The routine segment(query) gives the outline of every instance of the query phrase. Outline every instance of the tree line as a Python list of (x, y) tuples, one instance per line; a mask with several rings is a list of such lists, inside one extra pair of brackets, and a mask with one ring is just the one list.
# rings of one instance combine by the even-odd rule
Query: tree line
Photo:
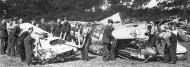
[[(1, 8), (1, 9), (5, 9), (7, 12), (7, 18), (11, 17), (15, 17), (15, 16), (27, 19), (35, 18), (38, 19), (42, 17), (44, 17), (50, 19), (55, 19), (63, 16), (67, 16), (69, 20), (88, 21), (97, 21), (102, 20), (102, 19), (112, 15), (115, 13), (120, 12), (123, 19), (124, 18), (130, 17), (132, 18), (136, 18), (140, 20), (157, 20), (168, 16), (177, 15), (181, 16), (187, 19), (190, 13), (189, 5), (189, 0), (170, 0), (163, 2), (159, 3), (158, 5), (153, 8), (143, 8), (143, 5), (145, 5), (151, 1), (149, 0), (108, 0), (108, 2), (112, 5), (108, 10), (104, 11), (99, 8), (101, 5), (105, 4), (104, 0), (8, 0), (5, 2), (6, 6), (2, 7)], [(90, 9), (93, 7), (97, 8), (95, 12), (90, 11), (86, 11), (84, 10)], [(123, 5), (123, 3), (127, 3), (127, 5)], [(133, 3), (131, 4), (129, 3), (133, 1)], [(0, 14), (2, 14), (1, 11)]]

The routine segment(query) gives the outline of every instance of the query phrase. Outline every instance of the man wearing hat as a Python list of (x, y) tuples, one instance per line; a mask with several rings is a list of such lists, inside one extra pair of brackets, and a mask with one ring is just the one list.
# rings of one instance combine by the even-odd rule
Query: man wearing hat
[(27, 36), (33, 32), (33, 27), (32, 27), (28, 29), (29, 30), (22, 33), (21, 34), (17, 40), (17, 42), (16, 43), (19, 50), (20, 57), (23, 63), (23, 60), (24, 62), (26, 58), (25, 55), (24, 41), (24, 40), (26, 37)]
[[(115, 39), (112, 34), (112, 32), (114, 29), (112, 25), (113, 24), (113, 20), (109, 19), (108, 22), (107, 26), (105, 27), (102, 40), (103, 44), (103, 50), (104, 48), (103, 53), (103, 61), (112, 60), (114, 60), (115, 54), (114, 55), (116, 45), (115, 40)], [(109, 49), (111, 50), (108, 50)]]

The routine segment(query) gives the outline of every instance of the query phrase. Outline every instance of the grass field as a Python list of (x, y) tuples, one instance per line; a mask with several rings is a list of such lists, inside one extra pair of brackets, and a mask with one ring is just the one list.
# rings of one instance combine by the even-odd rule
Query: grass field
[[(190, 57), (187, 58), (189, 59), (182, 61), (178, 61), (177, 64), (168, 64), (164, 63), (161, 61), (151, 61), (147, 63), (142, 63), (139, 61), (135, 60), (131, 60), (118, 58), (115, 60), (106, 62), (102, 61), (102, 57), (100, 56), (94, 55), (90, 55), (91, 60), (89, 61), (84, 61), (79, 58), (81, 58), (80, 54), (79, 56), (76, 56), (76, 58), (72, 60), (63, 62), (47, 64), (43, 65), (38, 64), (34, 65), (29, 65), (31, 66), (26, 65), (26, 63), (21, 62), (21, 61), (19, 57), (13, 58), (5, 55), (1, 55), (3, 56), (0, 56), (0, 67), (190, 67)], [(190, 42), (183, 42), (183, 44), (186, 48), (187, 46), (188, 51), (188, 55), (190, 55), (189, 53), (190, 49)]]

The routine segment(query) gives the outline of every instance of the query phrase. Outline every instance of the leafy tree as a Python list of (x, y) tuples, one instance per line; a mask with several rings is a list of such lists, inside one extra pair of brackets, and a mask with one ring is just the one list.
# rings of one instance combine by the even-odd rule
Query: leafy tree
[(60, 14), (64, 15), (62, 14), (68, 12), (71, 10), (77, 10), (81, 11), (85, 9), (88, 9), (94, 6), (99, 4), (100, 2), (101, 4), (101, 0), (8, 0), (7, 2), (9, 5), (10, 3), (14, 12), (13, 14), (16, 16), (22, 17), (29, 16), (42, 15), (46, 16), (50, 15), (57, 16), (54, 14)]

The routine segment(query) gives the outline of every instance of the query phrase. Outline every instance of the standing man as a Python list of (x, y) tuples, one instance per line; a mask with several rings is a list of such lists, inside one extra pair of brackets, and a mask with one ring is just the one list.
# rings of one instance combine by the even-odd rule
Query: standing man
[(90, 24), (88, 24), (86, 28), (83, 30), (83, 34), (82, 35), (84, 40), (83, 41), (81, 49), (82, 59), (83, 60), (88, 61), (89, 60), (88, 55), (89, 47), (91, 43), (91, 39), (92, 41), (91, 36), (92, 32), (92, 28)]
[(20, 57), (23, 63), (24, 60), (25, 62), (26, 57), (25, 56), (25, 51), (24, 44), (24, 40), (26, 37), (27, 36), (33, 32), (33, 27), (32, 27), (28, 29), (29, 30), (22, 33), (21, 34), (19, 38), (17, 40), (17, 44), (19, 51)]
[(60, 37), (60, 34), (61, 30), (60, 32), (61, 26), (61, 20), (62, 19), (58, 18), (56, 23), (54, 23), (53, 34), (54, 36), (59, 37)]
[(7, 40), (7, 37), (8, 35), (6, 27), (6, 23), (5, 20), (2, 20), (0, 24), (0, 54), (3, 55), (5, 54), (7, 43), (6, 44)]
[(151, 21), (150, 23), (151, 25), (150, 32), (149, 41), (150, 41), (152, 46), (155, 47), (157, 53), (158, 55), (158, 52), (157, 45), (159, 41), (158, 36), (158, 28), (156, 23), (159, 23), (159, 21), (153, 21), (155, 22)]
[(23, 19), (21, 17), (18, 21), (19, 24), (22, 24), (23, 23)]
[(19, 36), (20, 30), (19, 23), (18, 22), (14, 20), (13, 23), (13, 29), (10, 30), (9, 35), (9, 42), (7, 43), (9, 43), (7, 48), (8, 54), (9, 55), (10, 54), (12, 56), (16, 56), (16, 44), (15, 44), (17, 39)]
[(71, 26), (68, 22), (66, 18), (62, 23), (61, 30), (61, 35), (60, 36), (62, 37), (60, 38), (69, 42), (71, 41), (71, 36), (70, 32), (71, 30)]
[(11, 52), (12, 52), (10, 48), (11, 44), (13, 40), (13, 35), (12, 37), (13, 33), (13, 27), (14, 29), (13, 24), (13, 23), (12, 19), (9, 19), (9, 20), (6, 25), (7, 25), (7, 30), (8, 36), (8, 40), (6, 52), (8, 56), (11, 56)]
[(45, 19), (43, 18), (41, 18), (40, 21), (40, 25), (41, 29), (42, 29), (48, 32), (48, 28), (47, 30), (48, 26), (47, 25), (49, 24), (45, 23)]
[(38, 22), (34, 25), (37, 27), (41, 28), (40, 22)]
[[(15, 26), (13, 30), (13, 37), (12, 48), (14, 55), (14, 56), (18, 56), (19, 54), (19, 53), (16, 42), (19, 37), (20, 32), (21, 32), (19, 24), (20, 26), (20, 24), (21, 23), (16, 21), (15, 24)], [(21, 20), (21, 22), (22, 22), (22, 21)]]
[(162, 32), (159, 34), (159, 36), (162, 40), (163, 41), (165, 42), (164, 53), (165, 62), (168, 63), (172, 64), (176, 64), (177, 57), (176, 56), (177, 41), (177, 35), (170, 31), (170, 30), (164, 28), (166, 27), (162, 26), (161, 27)]
[(32, 19), (31, 22), (32, 25), (35, 25), (36, 24), (35, 19)]
[[(114, 29), (112, 25), (113, 24), (113, 20), (109, 19), (108, 21), (108, 25), (105, 27), (102, 40), (103, 44), (103, 50), (104, 48), (103, 53), (103, 61), (112, 60), (116, 59), (115, 58), (115, 53), (114, 55), (116, 44), (115, 38), (113, 37), (112, 32)], [(110, 48), (111, 46), (111, 50)]]
[(52, 21), (54, 20), (50, 21), (49, 26), (50, 24), (50, 33), (54, 34), (53, 33), (54, 27), (54, 21)]

